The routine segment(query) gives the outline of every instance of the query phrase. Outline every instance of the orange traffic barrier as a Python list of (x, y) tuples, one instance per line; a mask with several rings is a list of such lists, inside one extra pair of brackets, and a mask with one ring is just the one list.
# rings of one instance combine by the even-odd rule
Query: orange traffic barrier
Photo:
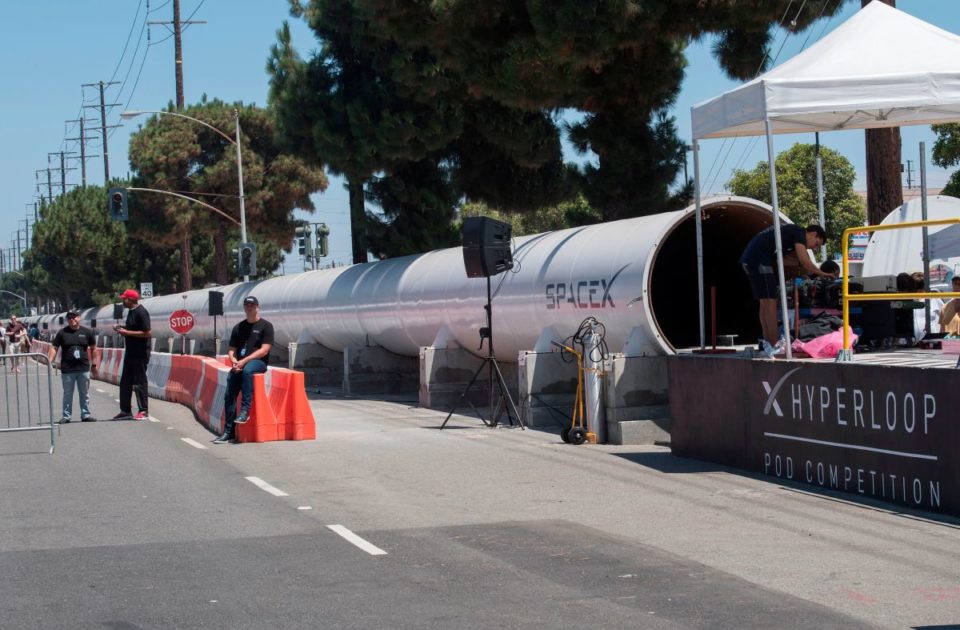
[(271, 407), (271, 401), (266, 389), (264, 374), (254, 374), (253, 379), (253, 397), (248, 422), (236, 425), (236, 436), (238, 442), (264, 442), (284, 439), (279, 435), (277, 419)]
[(289, 381), (283, 415), (285, 432), (285, 439), (292, 440), (316, 440), (315, 420), (306, 395), (304, 373), (291, 370), (285, 370), (288, 374)]

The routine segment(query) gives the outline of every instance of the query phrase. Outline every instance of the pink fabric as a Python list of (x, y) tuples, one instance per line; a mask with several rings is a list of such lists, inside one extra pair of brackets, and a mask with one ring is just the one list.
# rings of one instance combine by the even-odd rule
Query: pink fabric
[[(843, 347), (843, 330), (837, 330), (835, 331), (815, 338), (807, 342), (803, 342), (799, 340), (794, 340), (791, 348), (795, 351), (802, 351), (814, 358), (835, 358)], [(856, 343), (857, 337), (848, 325), (851, 347)]]

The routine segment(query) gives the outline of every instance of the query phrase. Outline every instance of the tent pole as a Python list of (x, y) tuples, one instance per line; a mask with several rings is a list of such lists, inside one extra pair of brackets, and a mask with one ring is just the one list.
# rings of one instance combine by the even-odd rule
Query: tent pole
[(765, 115), (764, 120), (767, 144), (769, 167), (775, 241), (776, 245), (776, 256), (778, 267), (778, 274), (782, 317), (786, 346), (785, 350), (787, 359), (792, 359), (791, 339), (786, 298), (786, 289), (783, 262), (782, 239), (780, 229), (779, 205), (778, 200), (774, 152), (772, 134), (769, 116)]
[[(924, 221), (928, 220), (927, 192), (925, 158), (925, 142), (919, 142), (920, 179), (922, 220)], [(924, 292), (930, 292), (930, 262), (929, 239), (928, 229), (925, 225), (922, 229), (924, 289)], [(931, 303), (929, 299), (924, 299), (925, 321), (925, 334), (930, 334), (931, 330)]]
[[(815, 148), (815, 152), (817, 193), (817, 197), (820, 225), (826, 230), (826, 224), (824, 202), (823, 173), (822, 170), (822, 158), (820, 154), (819, 132), (815, 132), (815, 137), (816, 141)], [(821, 262), (827, 261), (827, 253), (826, 242), (821, 247)]]
[(703, 245), (700, 180), (699, 149), (698, 140), (693, 140), (694, 182), (696, 242), (698, 285), (699, 331), (701, 349), (705, 349), (706, 340), (705, 335), (704, 277), (703, 270)]

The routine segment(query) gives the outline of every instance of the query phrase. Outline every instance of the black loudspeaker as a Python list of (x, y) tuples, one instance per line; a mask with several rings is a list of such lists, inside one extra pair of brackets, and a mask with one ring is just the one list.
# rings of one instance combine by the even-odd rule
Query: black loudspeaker
[(122, 304), (113, 304), (113, 319), (118, 320), (123, 318), (123, 312), (124, 308)]
[(91, 328), (96, 329), (97, 325), (97, 321), (96, 319), (92, 319), (91, 322)]
[(224, 315), (223, 304), (223, 293), (218, 291), (208, 291), (208, 316), (220, 316)]
[(64, 323), (64, 317), (62, 316), (61, 315), (58, 319), (58, 323), (62, 326)]
[(463, 222), (462, 233), (464, 266), (468, 277), (490, 277), (511, 269), (513, 265), (511, 243), (512, 225), (486, 217), (466, 217)]

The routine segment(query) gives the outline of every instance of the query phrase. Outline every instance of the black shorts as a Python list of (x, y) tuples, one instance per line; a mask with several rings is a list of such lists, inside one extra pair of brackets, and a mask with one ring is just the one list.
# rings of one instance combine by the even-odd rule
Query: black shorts
[(778, 295), (778, 284), (773, 267), (765, 265), (750, 266), (746, 264), (742, 264), (743, 269), (749, 280), (754, 299), (758, 300), (763, 299), (777, 299)]

